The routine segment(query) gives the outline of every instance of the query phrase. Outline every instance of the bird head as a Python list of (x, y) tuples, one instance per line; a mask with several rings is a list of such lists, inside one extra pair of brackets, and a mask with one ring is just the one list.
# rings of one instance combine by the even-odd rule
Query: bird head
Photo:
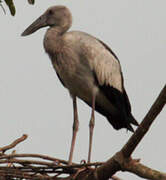
[(68, 30), (70, 28), (72, 21), (72, 16), (68, 8), (64, 6), (54, 6), (47, 9), (44, 14), (43, 14), (37, 19), (27, 28), (26, 27), (25, 31), (20, 35), (25, 36), (29, 35), (33, 33), (39, 29), (43, 27), (49, 26), (52, 27), (57, 27), (55, 26), (62, 28), (64, 30)]

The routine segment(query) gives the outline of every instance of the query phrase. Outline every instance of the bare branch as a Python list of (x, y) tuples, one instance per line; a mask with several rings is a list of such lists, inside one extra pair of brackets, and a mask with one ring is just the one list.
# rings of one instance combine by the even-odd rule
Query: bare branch
[[(56, 166), (56, 164), (51, 162), (52, 163), (48, 162), (41, 161), (31, 160), (25, 160), (13, 159), (9, 159), (7, 160), (0, 160), (0, 164), (9, 163), (14, 163), (24, 165), (34, 164), (37, 165), (42, 165), (49, 166), (57, 168), (57, 164)], [(60, 166), (58, 166), (58, 167), (62, 167)]]
[(124, 169), (129, 172), (131, 172), (143, 178), (153, 180), (166, 180), (166, 173), (163, 173), (156, 170), (150, 168), (136, 161), (132, 160), (130, 160), (130, 161), (124, 164)]
[(130, 156), (140, 142), (144, 136), (148, 131), (151, 125), (157, 116), (159, 114), (166, 103), (166, 85), (165, 85), (155, 102), (152, 106), (147, 114), (140, 125), (135, 132), (128, 141), (125, 146), (121, 150), (125, 157), (130, 157)]
[(1, 148), (0, 147), (0, 151), (4, 153), (6, 151), (15, 147), (16, 145), (20, 143), (26, 139), (27, 139), (28, 135), (24, 134), (23, 136), (17, 139), (9, 145), (5, 146)]
[(46, 160), (53, 161), (54, 163), (61, 164), (61, 163), (64, 164), (68, 164), (68, 161), (63, 160), (52, 157), (46, 155), (36, 154), (12, 154), (6, 155), (7, 154), (0, 156), (0, 159), (8, 159), (17, 157), (21, 157), (32, 158), (30, 157), (35, 158), (40, 158)]
[[(8, 165), (10, 163), (9, 167), (0, 166), (0, 177), (22, 178), (26, 179), (37, 180), (43, 180), (41, 179), (50, 180), (73, 180), (73, 178), (76, 180), (107, 180), (110, 178), (119, 180), (119, 178), (113, 175), (118, 171), (127, 171), (135, 174), (143, 178), (154, 180), (166, 180), (166, 174), (152, 169), (142, 164), (137, 160), (133, 160), (130, 156), (146, 133), (154, 120), (161, 111), (164, 106), (166, 102), (166, 85), (161, 92), (159, 96), (145, 117), (143, 121), (134, 134), (129, 140), (124, 147), (105, 163), (99, 162), (95, 163), (83, 164), (79, 164), (73, 163), (72, 165), (68, 165), (68, 162), (63, 160), (44, 155), (36, 154), (8, 154), (10, 155), (2, 154), (0, 156), (0, 164)], [(19, 143), (26, 139), (28, 135), (24, 135), (7, 146), (0, 148), (0, 151), (4, 152), (5, 151), (14, 147)], [(15, 159), (18, 158), (37, 158), (45, 160), (43, 161), (39, 160), (35, 160)], [(58, 176), (64, 174), (68, 175), (68, 177), (62, 178)], [(93, 170), (92, 166), (96, 167)]]
[[(130, 159), (130, 156), (149, 129), (154, 120), (161, 111), (164, 106), (166, 103), (166, 85), (165, 85), (160, 94), (143, 120), (143, 121), (132, 136), (124, 146), (121, 150), (121, 151), (117, 153), (110, 159), (100, 167), (96, 169), (97, 177), (98, 175), (99, 179), (106, 180), (113, 175), (118, 171), (122, 169), (123, 167), (124, 162), (125, 162)], [(153, 172), (151, 171), (147, 171), (147, 173)], [(85, 179), (88, 180), (90, 179)]]
[(0, 170), (0, 177), (3, 178), (1, 177), (6, 177), (6, 176), (15, 178), (19, 178), (23, 179), (22, 178), (26, 179), (35, 180), (44, 180), (42, 179), (47, 180), (51, 180), (52, 178), (45, 175), (41, 175), (43, 176), (39, 175), (30, 174), (23, 172), (16, 170), (18, 169), (12, 170), (9, 168), (8, 171)]

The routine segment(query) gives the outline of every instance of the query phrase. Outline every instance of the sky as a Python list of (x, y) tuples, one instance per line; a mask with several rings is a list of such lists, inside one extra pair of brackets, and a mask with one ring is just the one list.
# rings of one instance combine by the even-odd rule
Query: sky
[[(140, 123), (146, 114), (165, 84), (166, 76), (166, 56), (165, 51), (166, 33), (166, 12), (165, 14), (166, 1), (162, 0), (158, 1), (154, 0), (124, 0), (111, 0), (107, 1), (93, 0), (90, 1), (78, 0), (37, 1), (34, 6), (28, 5), (27, 1), (15, 1), (17, 10), (15, 17), (11, 17), (6, 7), (7, 13), (6, 16), (0, 8), (1, 25), (0, 42), (0, 114), (1, 123), (0, 134), (1, 137), (0, 146), (6, 145), (24, 134), (30, 135), (27, 140), (16, 147), (17, 153), (39, 153), (48, 155), (67, 160), (68, 158), (71, 140), (73, 118), (72, 101), (67, 90), (63, 87), (59, 81), (48, 57), (45, 53), (43, 47), (43, 39), (46, 28), (40, 30), (30, 36), (22, 37), (20, 35), (24, 30), (28, 26), (37, 18), (49, 7), (53, 5), (65, 5), (71, 10), (73, 17), (73, 25), (71, 30), (78, 30), (86, 32), (97, 37), (109, 45), (119, 58), (123, 72), (126, 90), (131, 102), (133, 115)], [(147, 135), (146, 135), (133, 154), (133, 158), (140, 158), (142, 163), (158, 170), (165, 171), (166, 164), (165, 157), (166, 145), (164, 142), (166, 122), (166, 109), (165, 107), (156, 119)], [(115, 131), (101, 114), (95, 113), (96, 120), (93, 140), (92, 161), (106, 161), (125, 144), (131, 135), (131, 133), (125, 130)], [(87, 159), (89, 131), (88, 126), (91, 113), (91, 109), (79, 99), (78, 106), (80, 125), (74, 155), (74, 162), (79, 162), (83, 159)], [(142, 179), (127, 172), (120, 172), (116, 174), (125, 180)]]

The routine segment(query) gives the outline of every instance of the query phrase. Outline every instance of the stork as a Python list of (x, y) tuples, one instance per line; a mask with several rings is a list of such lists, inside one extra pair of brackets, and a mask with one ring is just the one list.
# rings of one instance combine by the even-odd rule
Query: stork
[(54, 6), (49, 8), (21, 34), (23, 37), (31, 34), (43, 27), (49, 26), (45, 35), (43, 43), (44, 44), (44, 48), (50, 59), (59, 79), (64, 87), (68, 89), (73, 101), (73, 109), (74, 115), (72, 139), (69, 157), (69, 164), (72, 164), (72, 159), (79, 123), (77, 109), (77, 96), (92, 108), (90, 121), (89, 124), (89, 145), (88, 162), (90, 162), (91, 156), (93, 131), (95, 122), (95, 117), (94, 112), (95, 110), (107, 118), (107, 119), (114, 129), (118, 130), (122, 128), (125, 128), (130, 131), (134, 131), (131, 124), (138, 126), (137, 122), (131, 113), (131, 106), (124, 87), (123, 77), (119, 60), (113, 52), (104, 42), (84, 32), (78, 31), (68, 31), (72, 24), (72, 16), (70, 11), (67, 7), (58, 5), (60, 6)]

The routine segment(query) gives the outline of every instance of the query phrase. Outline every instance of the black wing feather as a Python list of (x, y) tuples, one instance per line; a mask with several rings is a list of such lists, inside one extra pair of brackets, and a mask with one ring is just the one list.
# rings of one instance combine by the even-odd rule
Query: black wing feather
[[(113, 117), (115, 116), (108, 113), (110, 112), (107, 112), (98, 105), (96, 103), (96, 110), (107, 117), (108, 121), (112, 124), (115, 129), (127, 128), (128, 130), (133, 131), (134, 131), (131, 125), (129, 124), (131, 123), (138, 126), (138, 124), (131, 113), (131, 107), (129, 99), (127, 94), (124, 88), (123, 81), (123, 76), (121, 71), (122, 81), (123, 93), (121, 92), (117, 89), (111, 86), (103, 84), (105, 85), (100, 86), (98, 82), (96, 77), (96, 82), (101, 91), (119, 111), (119, 116)], [(115, 53), (111, 50), (112, 49), (105, 44), (105, 43), (100, 40), (96, 39), (114, 56), (114, 58), (119, 62), (118, 58)]]

